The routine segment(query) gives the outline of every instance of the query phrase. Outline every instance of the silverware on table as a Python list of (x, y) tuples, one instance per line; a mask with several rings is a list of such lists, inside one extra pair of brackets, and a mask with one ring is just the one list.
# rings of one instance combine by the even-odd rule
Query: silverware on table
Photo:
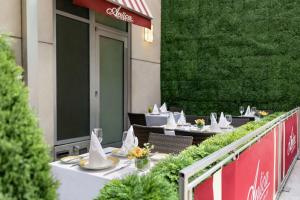
[(79, 163), (75, 163), (77, 164), (73, 164), (69, 167), (71, 167), (79, 166)]
[(103, 174), (105, 176), (113, 173), (121, 170), (125, 168), (130, 166), (130, 164), (127, 164), (121, 167), (117, 167), (119, 168), (114, 169)]

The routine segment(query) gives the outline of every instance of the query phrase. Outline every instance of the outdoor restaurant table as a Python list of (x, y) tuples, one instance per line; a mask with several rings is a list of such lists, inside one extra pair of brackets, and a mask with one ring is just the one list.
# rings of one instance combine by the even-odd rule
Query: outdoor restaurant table
[[(146, 120), (146, 125), (149, 126), (161, 126), (167, 124), (167, 120), (169, 115), (169, 113), (165, 113), (155, 114), (147, 113), (145, 114)], [(178, 112), (174, 112), (174, 117), (176, 121), (177, 122), (180, 117), (180, 113)]]
[(234, 129), (233, 127), (225, 129), (220, 129), (220, 132), (217, 132), (210, 129), (210, 125), (206, 125), (204, 128), (200, 129), (194, 126), (180, 126), (173, 130), (165, 130), (165, 134), (172, 135), (193, 136), (193, 144), (196, 145), (200, 144), (202, 142), (212, 136), (219, 134), (225, 134), (234, 131)]
[(236, 128), (233, 127), (224, 129), (220, 129), (219, 133), (210, 129), (210, 125), (205, 125), (205, 127), (201, 129), (200, 129), (193, 125), (185, 126), (178, 126), (174, 129), (166, 129), (166, 127), (165, 125), (161, 126), (161, 127), (165, 128), (165, 134), (168, 135), (175, 135), (175, 130), (188, 132), (195, 133), (212, 133), (219, 134), (231, 132)]
[(174, 130), (181, 130), (189, 132), (198, 133), (225, 133), (232, 132), (234, 129), (234, 127), (224, 128), (225, 129), (221, 128), (220, 127), (220, 131), (218, 132), (211, 130), (211, 129), (210, 125), (206, 125), (201, 129), (200, 129), (195, 126), (191, 125), (192, 126), (176, 126), (178, 127)]
[[(113, 168), (105, 170), (95, 171), (89, 170), (82, 170), (79, 166), (75, 166), (71, 164), (64, 164), (59, 161), (50, 163), (52, 171), (52, 173), (55, 179), (59, 181), (58, 195), (60, 200), (91, 200), (98, 196), (100, 191), (107, 183), (113, 179), (117, 179), (133, 173), (138, 172), (137, 171), (134, 165), (134, 161), (131, 161), (131, 165), (127, 167), (113, 173), (107, 175), (103, 175), (108, 171), (113, 170)], [(115, 169), (119, 167), (127, 164), (128, 159), (124, 158), (120, 158), (120, 162)], [(105, 152), (110, 152), (115, 148), (109, 147), (104, 149)], [(151, 161), (151, 166), (155, 165)]]

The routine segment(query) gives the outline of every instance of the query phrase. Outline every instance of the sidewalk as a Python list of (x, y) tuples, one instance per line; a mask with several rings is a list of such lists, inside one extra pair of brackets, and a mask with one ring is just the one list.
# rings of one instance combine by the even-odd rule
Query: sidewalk
[(298, 160), (295, 165), (293, 170), (283, 190), (279, 199), (280, 200), (300, 200), (300, 160)]

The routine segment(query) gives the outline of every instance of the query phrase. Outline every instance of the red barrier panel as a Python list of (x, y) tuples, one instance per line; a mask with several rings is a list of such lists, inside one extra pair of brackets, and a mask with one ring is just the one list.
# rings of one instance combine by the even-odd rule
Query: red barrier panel
[(214, 200), (213, 191), (213, 177), (210, 177), (201, 184), (201, 187), (197, 187), (194, 192), (194, 200)]
[(275, 150), (275, 170), (274, 174), (275, 176), (275, 180), (274, 180), (275, 182), (274, 195), (277, 193), (279, 185), (279, 172), (278, 174), (279, 168), (279, 152), (280, 140), (281, 142), (280, 137), (281, 137), (279, 125), (278, 126), (274, 128), (275, 139), (276, 143)]
[[(267, 134), (259, 141), (242, 153), (240, 157), (237, 161), (235, 173), (236, 182), (235, 199), (240, 200), (244, 199), (247, 200), (273, 200), (274, 174), (274, 145), (276, 144), (274, 134), (274, 130), (273, 130)], [(224, 181), (226, 185), (226, 180), (224, 180)]]
[(290, 167), (297, 153), (298, 149), (298, 139), (297, 114), (294, 114), (294, 115), (288, 118), (285, 122), (285, 138), (284, 142), (285, 148), (284, 146), (285, 151), (284, 156), (284, 174), (285, 176)]
[[(274, 173), (274, 146), (275, 142), (274, 131), (271, 131), (259, 141), (247, 149), (241, 154), (237, 160), (224, 167), (222, 170), (222, 200), (239, 200), (243, 199), (248, 200), (252, 200), (273, 199)], [(208, 195), (213, 197), (213, 193), (213, 189), (209, 190), (209, 187), (213, 187), (213, 178), (211, 178), (206, 181), (198, 186), (195, 191), (194, 196), (195, 200), (207, 200), (211, 198), (204, 198)]]
[(298, 141), (298, 115), (297, 112), (279, 124), (254, 144), (246, 149), (236, 160), (223, 167), (221, 171), (221, 178), (218, 176), (215, 180), (215, 175), (214, 175), (196, 187), (194, 191), (194, 200), (209, 200), (213, 199), (232, 200), (273, 200), (277, 193), (280, 186), (292, 164), (299, 150)]

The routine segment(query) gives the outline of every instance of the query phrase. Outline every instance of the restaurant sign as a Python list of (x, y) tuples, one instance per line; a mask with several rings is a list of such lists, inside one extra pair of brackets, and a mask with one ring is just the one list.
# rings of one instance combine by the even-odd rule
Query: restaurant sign
[[(102, 0), (73, 0), (73, 3), (79, 6), (91, 9), (97, 12), (113, 18), (144, 27), (150, 29), (151, 29), (151, 21), (152, 17), (144, 14), (139, 11), (134, 10), (124, 5), (113, 3), (111, 3), (116, 1)], [(148, 10), (148, 8), (144, 3), (143, 6), (144, 10)], [(125, 2), (132, 2), (130, 1), (122, 1)]]
[(106, 9), (106, 13), (111, 16), (113, 16), (118, 19), (121, 20), (128, 22), (133, 23), (133, 17), (125, 12), (126, 11), (121, 12), (120, 9), (121, 11), (121, 6), (117, 7), (111, 7)]

